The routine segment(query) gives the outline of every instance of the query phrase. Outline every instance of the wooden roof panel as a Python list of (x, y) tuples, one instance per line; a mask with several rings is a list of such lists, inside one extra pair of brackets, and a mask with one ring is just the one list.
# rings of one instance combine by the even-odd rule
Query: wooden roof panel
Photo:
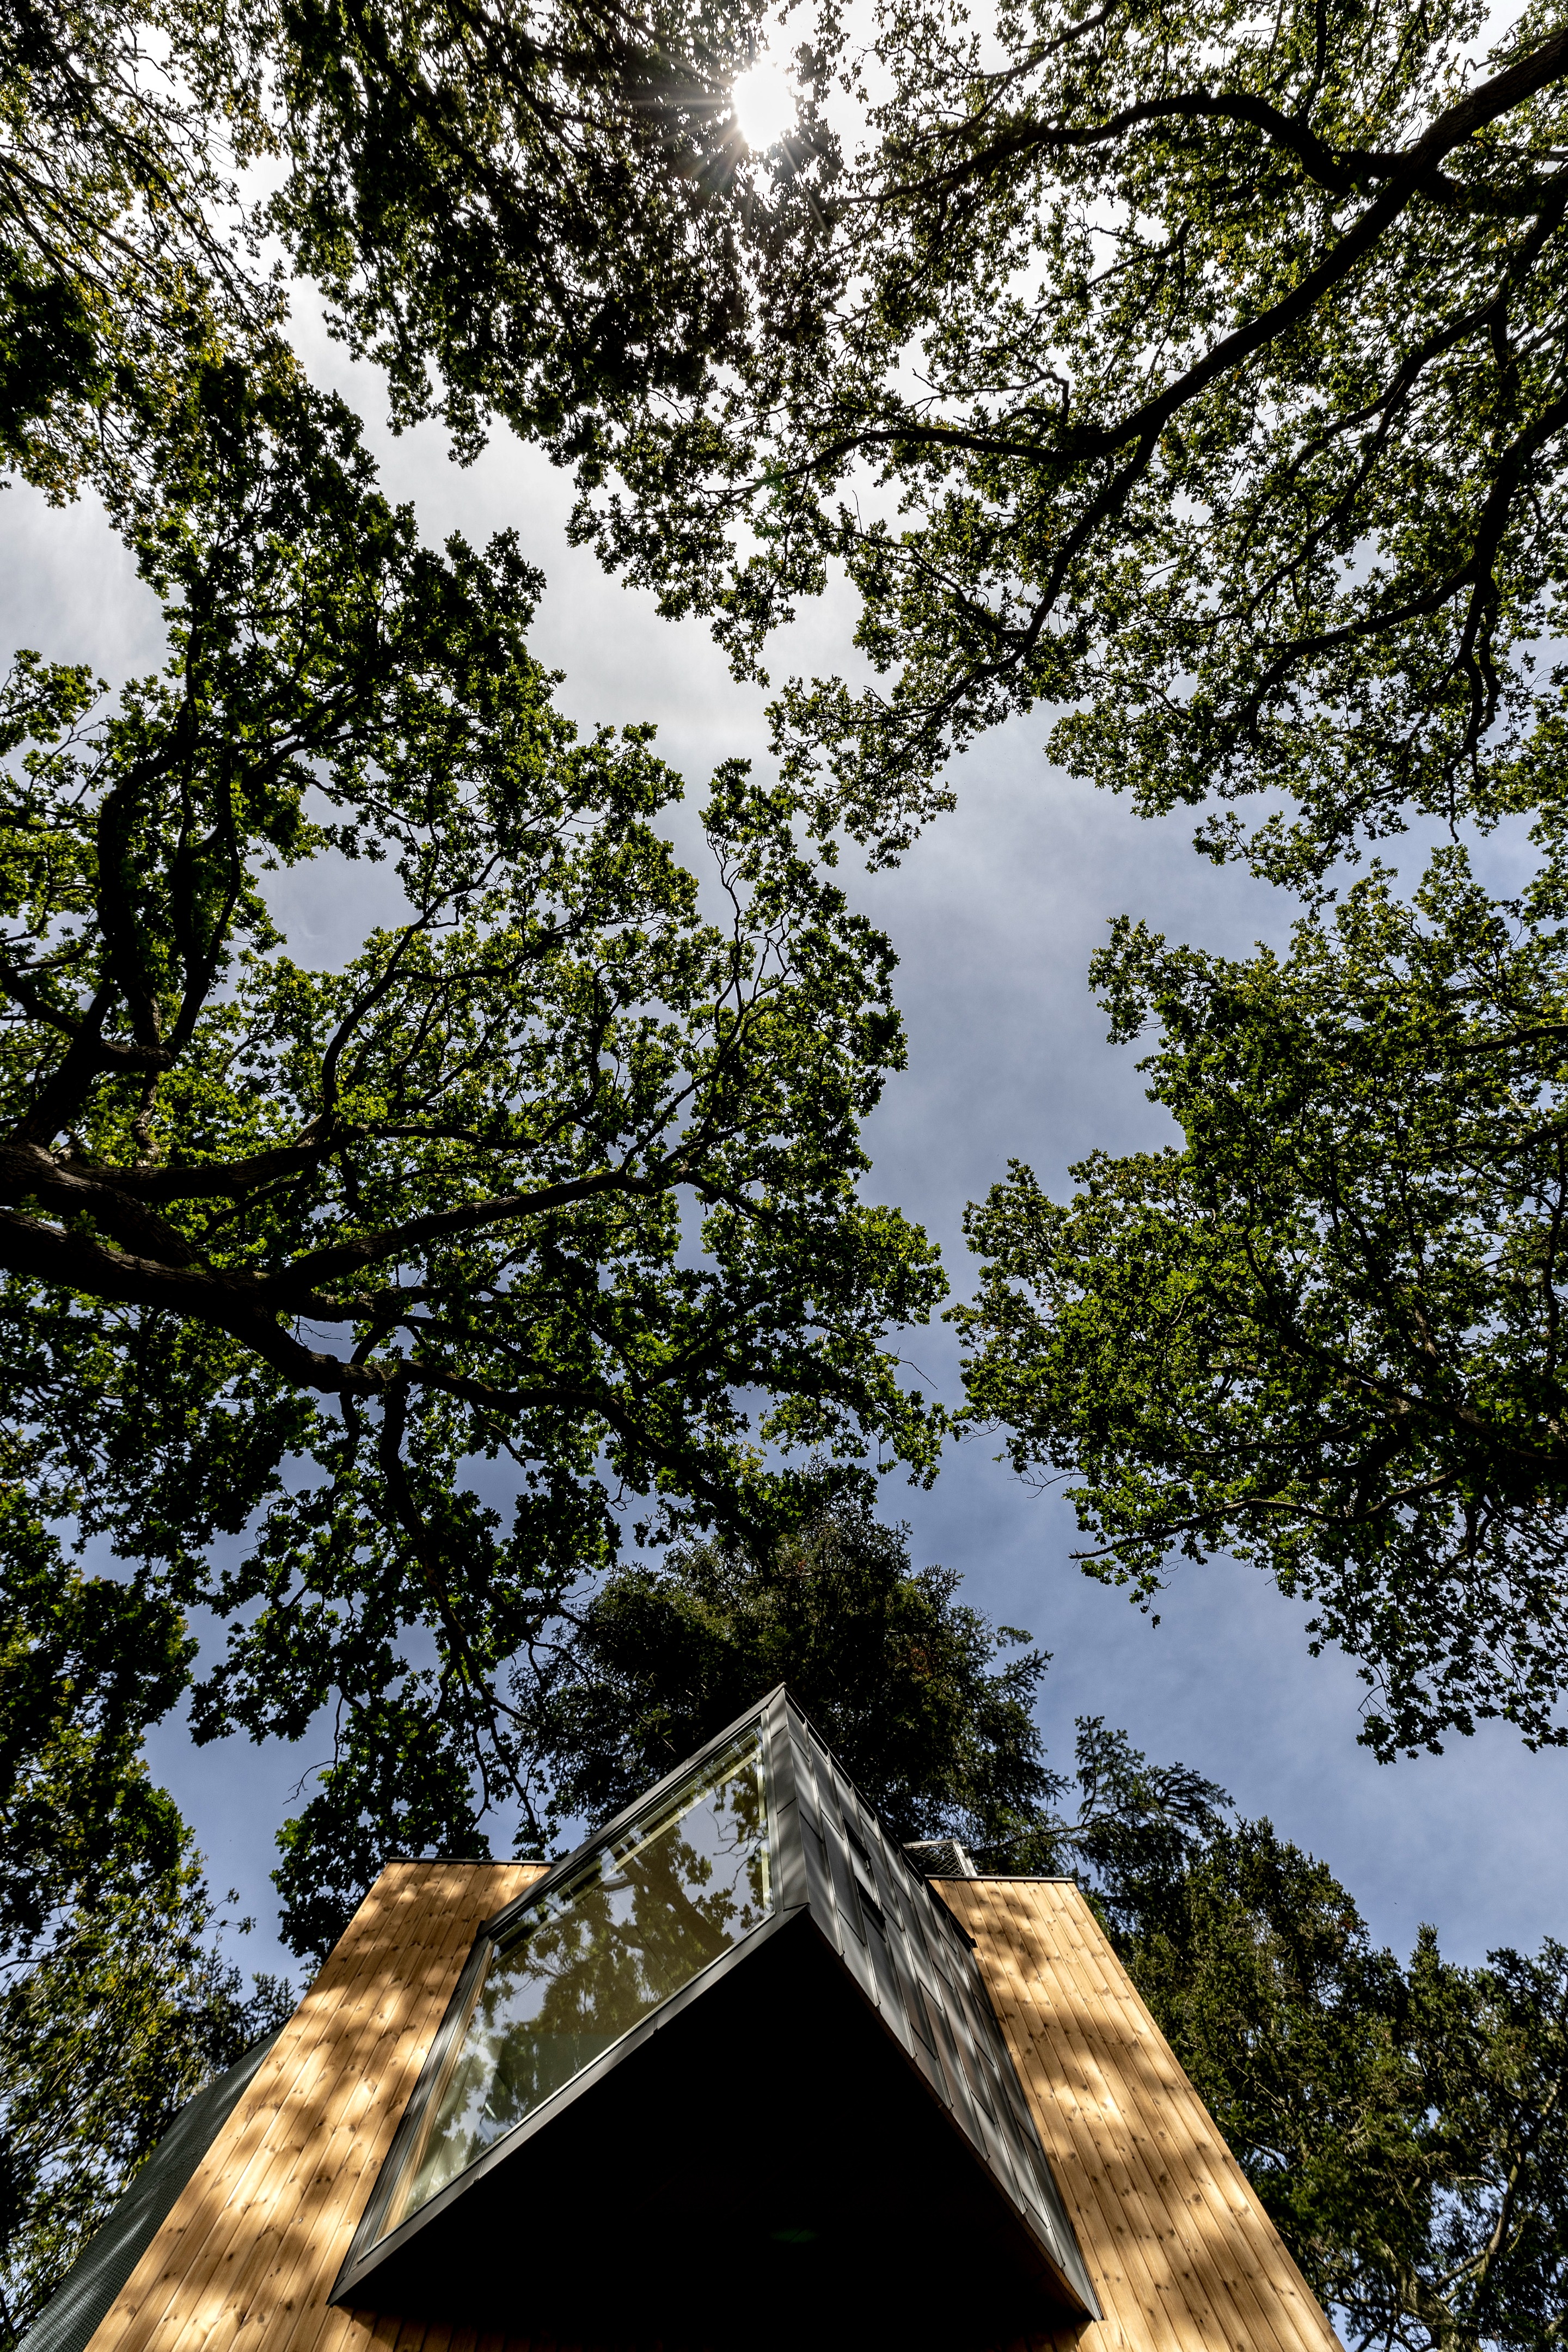
[(971, 1937), (1106, 2317), (1042, 2341), (1084, 2352), (1340, 2352), (1337, 2339), (1258, 2200), (1119, 1960), (1081, 1891), (1068, 1882), (980, 1879), (942, 1881), (939, 1890)]

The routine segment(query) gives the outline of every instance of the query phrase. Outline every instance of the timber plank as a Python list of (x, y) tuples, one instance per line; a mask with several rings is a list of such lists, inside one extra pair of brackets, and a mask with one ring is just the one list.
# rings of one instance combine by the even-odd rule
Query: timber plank
[[(1236, 2264), (1236, 2250), (1193, 2228), (1182, 2191), (1190, 2188), (1190, 2168), (1183, 2163), (1195, 2136), (1200, 2160), (1209, 2153), (1212, 2130), (1183, 2079), (1170, 2069), (1150, 2068), (1146, 2036), (1129, 2035), (1116, 2011), (1121, 2003), (1106, 1999), (1102, 1969), (1075, 1967), (1076, 1956), (1069, 1944), (1062, 1960), (1063, 1973), (1089, 2000), (1099, 2030), (1092, 2037), (1080, 2035), (1079, 2052), (1095, 2118), (1089, 2129), (1107, 2158), (1107, 2188), (1112, 2203), (1127, 2214), (1137, 2237), (1149, 2290), (1173, 2342), (1187, 2347), (1216, 2340), (1234, 2341), (1239, 2319), (1248, 2342), (1265, 2352), (1294, 2352), (1289, 2343), (1281, 2345), (1271, 2324), (1267, 2303), (1259, 2305)], [(1225, 2290), (1237, 2308), (1225, 2309)], [(1109, 2059), (1112, 2047), (1121, 2062), (1119, 2067)], [(1172, 2178), (1186, 2169), (1189, 2181)]]
[[(332, 2208), (351, 2196), (359, 2168), (342, 2177), (341, 2129), (362, 2105), (366, 2067), (385, 2038), (416, 2038), (445, 1971), (439, 1965), (462, 1922), (441, 1917), (433, 1936), (425, 1913), (414, 1936), (399, 1938), (390, 1966), (377, 1969), (374, 1945), (366, 1949), (338, 2000), (324, 2014), (321, 2033), (291, 2085), (247, 2190), (231, 2200), (220, 2266), (176, 2332), (166, 2331), (161, 2352), (204, 2352), (216, 2335), (226, 2343), (266, 2313), (269, 2346), (292, 2335), (301, 2306), (308, 2307), (317, 2250), (332, 2240)], [(444, 1879), (434, 1878), (426, 1893), (439, 1902), (454, 1891)]]
[[(1180, 2168), (1182, 2129), (1170, 2129), (1171, 2101), (1177, 2087), (1168, 2070), (1154, 2069), (1154, 2082), (1147, 2080), (1142, 2064), (1123, 2068), (1121, 2081), (1109, 2077), (1102, 2053), (1092, 2037), (1073, 2035), (1084, 2096), (1074, 2104), (1093, 2141), (1115, 2161), (1119, 2147), (1125, 2177), (1111, 2183), (1113, 2200), (1131, 2204), (1143, 2223), (1147, 2242), (1163, 2249), (1163, 2257), (1154, 2262), (1152, 2283), (1162, 2295), (1168, 2292), (1173, 2260), (1192, 2301), (1195, 2294), (1205, 2336), (1219, 2322), (1201, 2273), (1191, 2266), (1192, 2251), (1177, 2221), (1181, 2210), (1172, 2168)], [(1037, 2028), (1033, 2039), (1037, 2063), (1050, 2034)], [(1145, 2062), (1151, 2053), (1123, 2042), (1123, 2056)], [(1119, 2021), (1103, 2020), (1102, 2027), (1113, 2032)]]
[[(1167, 2179), (1166, 2200), (1178, 2222), (1177, 2232), (1208, 2275), (1229, 2289), (1240, 2317), (1250, 2316), (1262, 2342), (1276, 2344), (1281, 2352), (1314, 2352), (1322, 2343), (1321, 2315), (1257, 2199), (1131, 1982), (1125, 1979), (1103, 2003), (1110, 2031), (1120, 2034), (1137, 2088), (1129, 2126), (1146, 2155), (1157, 2144)], [(1093, 1976), (1104, 1980), (1104, 1958), (1096, 1953)], [(1075, 1948), (1082, 1954), (1085, 1941), (1080, 1931)], [(1092, 1923), (1106, 1956), (1115, 1961)], [(1089, 1974), (1079, 1959), (1075, 1974)]]
[[(478, 1925), (471, 1899), (464, 1901), (466, 1874), (431, 1874), (417, 1933), (395, 1939), (401, 1948), (392, 1967), (368, 1970), (361, 1999), (360, 2030), (322, 2053), (338, 2060), (323, 2086), (327, 2096), (300, 2117), (312, 2127), (294, 2135), (270, 2203), (288, 2213), (287, 2238), (275, 2243), (272, 2273), (253, 2288), (254, 2273), (243, 2282), (242, 2302), (250, 2310), (271, 2305), (270, 2347), (296, 2338), (320, 2347), (346, 2345), (363, 2333), (363, 2316), (329, 2312), (324, 2302), (361, 2202), (357, 2192), (367, 2163), (378, 2161)], [(492, 1885), (480, 1909), (510, 1895), (510, 1885)], [(386, 2123), (384, 2132), (374, 2128), (376, 2116)], [(334, 2082), (347, 2095), (331, 2096)], [(311, 2162), (300, 2168), (308, 2147)]]
[(295, 2053), (297, 2062), (274, 2086), (270, 2113), (259, 2118), (259, 2137), (232, 2151), (226, 2177), (213, 2183), (219, 2212), (207, 2245), (185, 2266), (184, 2312), (168, 2312), (163, 2334), (166, 2347), (220, 2315), (243, 2274), (269, 2255), (273, 2235), (275, 2194), (309, 2139), (311, 2105), (321, 2088), (323, 2051), (310, 2045), (309, 2011), (325, 2010), (336, 2019), (342, 2055), (353, 2056), (349, 2034), (364, 1995), (375, 1986), (373, 1954), (342, 1950), (332, 1956), (337, 1964), (308, 1996)]
[[(1217, 2322), (1205, 2297), (1187, 2295), (1188, 2309), (1172, 2309), (1170, 2265), (1160, 2252), (1162, 2210), (1149, 2199), (1138, 2165), (1126, 2162), (1124, 2119), (1091, 2043), (1080, 2032), (1061, 2032), (1047, 2040), (1034, 1995), (1038, 1968), (1026, 1979), (1019, 1959), (1036, 1923), (992, 1906), (987, 1942), (995, 1944), (1005, 1980), (994, 1987), (1026, 2082), (1051, 2078), (1064, 2128), (1059, 2136), (1049, 2131), (1049, 2116), (1038, 2117), (1059, 2178), (1077, 2170), (1096, 2219), (1082, 2237), (1099, 2241), (1101, 2269), (1111, 2256), (1109, 2299), (1129, 2318), (1134, 2314), (1152, 2352), (1195, 2352), (1204, 2340), (1214, 2341)], [(1100, 2273), (1087, 2242), (1084, 2250), (1098, 2280)], [(998, 1887), (997, 1895), (1013, 1896), (1014, 1887)]]
[[(354, 2041), (349, 2062), (331, 2077), (313, 2130), (277, 2188), (274, 2204), (287, 2221), (271, 2271), (254, 2290), (246, 2279), (238, 2301), (245, 2307), (269, 2306), (274, 2314), (267, 2352), (331, 2352), (355, 2340), (365, 2324), (362, 2315), (331, 2311), (325, 2302), (363, 2204), (361, 2186), (378, 2168), (423, 2057), (446, 2007), (477, 1925), (459, 1880), (448, 1879), (426, 1891), (442, 1898), (444, 1916), (432, 1920), (395, 1984), (377, 1996)], [(209, 2352), (213, 2330), (203, 2343), (171, 2347), (171, 2352)]]
[(970, 1934), (1107, 2315), (1077, 2336), (1084, 2352), (1337, 2352), (1337, 2340), (1273, 2226), (1119, 1961), (1080, 1890), (1067, 1882), (944, 1881), (941, 1891)]
[(538, 1865), (400, 1864), (384, 1870), (93, 2338), (92, 2352), (427, 2352), (428, 2330), (329, 2309), (325, 2301), (359, 2216), (366, 2177), (374, 2178), (479, 1926), (538, 1875)]
[[(348, 2074), (348, 2096), (329, 2098), (305, 2154), (309, 2161), (296, 2165), (279, 2190), (279, 2203), (289, 2210), (288, 2238), (266, 2288), (279, 2314), (268, 2352), (324, 2352), (353, 2338), (352, 2315), (330, 2311), (326, 2300), (363, 2201), (360, 2185), (374, 2178), (473, 1938), (467, 1908), (455, 1908), (444, 1931), (427, 1939), (403, 1984), (403, 1998), (380, 2000), (360, 2035)], [(174, 2352), (208, 2352), (207, 2345), (174, 2347)]]
[(366, 1945), (385, 1913), (377, 1886), (335, 1949), (213, 2149), (206, 2158), (98, 2334), (105, 2344), (121, 2316), (116, 2352), (143, 2352), (159, 2323), (174, 2319), (173, 2303), (199, 2294), (223, 2256), (258, 2163), (265, 2164), (280, 2134), (280, 2123), (300, 2103), (322, 2018), (353, 1997), (356, 1975), (374, 1967)]
[(1218, 2142), (1212, 2125), (1173, 2063), (1153, 2064), (1152, 2023), (1141, 2014), (1134, 2030), (1124, 1994), (1108, 1986), (1101, 1957), (1086, 1968), (1079, 1937), (1064, 1936), (1059, 1970), (1090, 2003), (1097, 2027), (1088, 2053), (1096, 2083), (1098, 2136), (1112, 2158), (1112, 2192), (1143, 2224), (1143, 2250), (1167, 2323), (1179, 2341), (1193, 2342), (1189, 2320), (1198, 2319), (1203, 2341), (1225, 2340), (1270, 2352), (1295, 2352), (1299, 2340), (1291, 2315), (1266, 2280), (1259, 2293), (1255, 2247), (1238, 2241), (1237, 2225), (1249, 2210), (1214, 2194), (1211, 2167)]

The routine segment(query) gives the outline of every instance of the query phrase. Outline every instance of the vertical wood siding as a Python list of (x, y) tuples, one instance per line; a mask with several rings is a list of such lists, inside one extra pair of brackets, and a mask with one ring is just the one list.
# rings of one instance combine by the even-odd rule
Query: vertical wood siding
[(1043, 2341), (1079, 2352), (1338, 2352), (1338, 2340), (1262, 2207), (1120, 1962), (1079, 1889), (1067, 1882), (980, 1879), (942, 1881), (939, 1890), (975, 1944), (977, 1956), (1106, 2317)]
[(362, 2210), (479, 1927), (542, 1873), (539, 1865), (400, 1863), (384, 1871), (92, 2339), (90, 2352), (479, 2352), (474, 2337), (329, 2308), (327, 2300)]

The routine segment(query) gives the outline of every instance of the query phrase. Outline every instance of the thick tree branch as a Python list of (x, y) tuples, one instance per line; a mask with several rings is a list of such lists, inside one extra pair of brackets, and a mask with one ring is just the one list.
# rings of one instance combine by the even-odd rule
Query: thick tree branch
[[(1400, 156), (1353, 149), (1334, 152), (1317, 137), (1306, 121), (1248, 95), (1191, 90), (1165, 98), (1138, 101), (1095, 123), (1084, 125), (1022, 121), (988, 139), (950, 169), (897, 184), (874, 200), (879, 205), (931, 198), (987, 177), (1002, 165), (1037, 152), (1051, 153), (1113, 143), (1142, 125), (1165, 121), (1231, 121), (1265, 131), (1274, 142), (1292, 153), (1317, 183), (1337, 195), (1352, 196), (1371, 179), (1385, 177), (1399, 165)], [(969, 121), (946, 126), (936, 137), (939, 143), (958, 147), (973, 139)]]
[(1066, 425), (1053, 441), (1022, 443), (1011, 436), (910, 419), (891, 425), (852, 428), (836, 436), (797, 468), (800, 473), (821, 472), (859, 448), (883, 445), (944, 446), (978, 454), (1025, 457), (1047, 467), (1075, 468), (1114, 456), (1132, 443), (1152, 449), (1171, 419), (1210, 385), (1305, 319), (1362, 262), (1424, 187), (1443, 159), (1469, 137), (1568, 74), (1568, 30), (1563, 31), (1444, 110), (1413, 147), (1391, 161), (1387, 184), (1322, 259), (1284, 297), (1227, 336), (1161, 392), (1108, 425)]

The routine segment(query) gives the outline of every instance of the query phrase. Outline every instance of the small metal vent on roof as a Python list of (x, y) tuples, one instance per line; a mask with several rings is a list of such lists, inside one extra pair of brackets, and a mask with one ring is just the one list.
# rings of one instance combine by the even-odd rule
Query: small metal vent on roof
[(975, 1878), (979, 1875), (964, 1846), (955, 1839), (943, 1839), (905, 1843), (903, 1851), (916, 1870), (928, 1878)]

